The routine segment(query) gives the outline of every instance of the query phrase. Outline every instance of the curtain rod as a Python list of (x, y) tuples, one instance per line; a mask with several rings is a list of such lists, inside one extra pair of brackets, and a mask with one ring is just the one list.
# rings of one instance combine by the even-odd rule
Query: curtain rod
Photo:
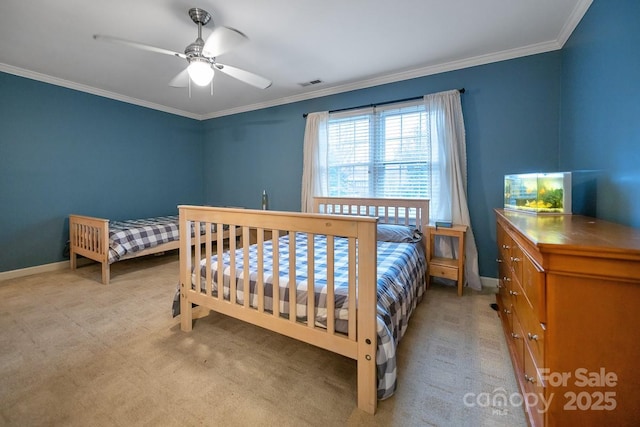
[[(334, 110), (330, 110), (329, 113), (333, 113), (345, 111), (358, 109), (370, 107), (374, 107), (384, 105), (396, 103), (412, 101), (421, 99), (425, 96), (417, 96), (419, 97), (414, 97), (397, 100), (378, 103), (376, 104), (370, 104), (353, 107), (338, 109)], [(465, 88), (457, 89), (461, 94), (465, 94)], [(303, 118), (307, 117), (309, 113), (304, 113)]]

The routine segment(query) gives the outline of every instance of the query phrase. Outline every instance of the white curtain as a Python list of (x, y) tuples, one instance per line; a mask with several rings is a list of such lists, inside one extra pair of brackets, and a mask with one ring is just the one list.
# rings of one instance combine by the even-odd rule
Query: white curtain
[(313, 212), (313, 196), (328, 196), (328, 158), (327, 160), (328, 139), (327, 128), (329, 113), (326, 111), (322, 112), (309, 113), (307, 117), (304, 140), (303, 157), (303, 173), (302, 177), (301, 212)]
[[(468, 225), (465, 241), (465, 281), (472, 289), (481, 290), (481, 284), (478, 266), (478, 255), (470, 219), (467, 200), (467, 164), (465, 132), (459, 90), (452, 90), (424, 96), (424, 100), (427, 116), (431, 121), (432, 143), (438, 143), (438, 149), (432, 151), (437, 152), (439, 165), (439, 180), (440, 194), (433, 197), (435, 203), (431, 204), (431, 219), (439, 219), (450, 220), (454, 223)], [(451, 239), (438, 239), (436, 254), (451, 254), (455, 245), (451, 245)]]
[[(467, 166), (465, 132), (459, 91), (453, 90), (424, 96), (424, 103), (431, 136), (430, 144), (437, 144), (437, 148), (432, 145), (431, 152), (439, 157), (431, 160), (442, 166), (436, 169), (441, 173), (431, 179), (436, 180), (432, 188), (439, 188), (439, 194), (431, 194), (430, 218), (447, 220), (468, 226), (465, 241), (465, 284), (476, 290), (481, 289), (478, 265), (478, 255), (469, 214), (467, 200), (467, 181), (466, 170)], [(301, 212), (313, 212), (313, 196), (328, 196), (328, 112), (308, 113), (305, 132), (301, 204)], [(442, 256), (453, 256), (456, 247), (451, 239), (437, 238), (436, 254)]]

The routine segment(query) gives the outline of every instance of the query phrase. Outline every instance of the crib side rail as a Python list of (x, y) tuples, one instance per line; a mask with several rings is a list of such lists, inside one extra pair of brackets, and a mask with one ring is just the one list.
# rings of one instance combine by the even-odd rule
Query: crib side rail
[(374, 216), (379, 217), (381, 223), (386, 223), (406, 225), (414, 225), (421, 230), (428, 225), (429, 217), (429, 199), (421, 199), (383, 198), (361, 198), (339, 197), (314, 197), (314, 211), (322, 213), (350, 215), (357, 215)]
[[(357, 335), (362, 334), (361, 327), (370, 323), (374, 336), (369, 340), (375, 344), (375, 288), (376, 218), (335, 215), (304, 214), (289, 212), (259, 211), (193, 206), (180, 206), (180, 235), (181, 298), (187, 311), (192, 307), (187, 301), (260, 325), (303, 341), (311, 343), (352, 358), (357, 358)], [(199, 245), (201, 237), (183, 231), (204, 225), (205, 229), (226, 227), (229, 233), (228, 269), (226, 278), (220, 256), (214, 269), (208, 261), (197, 273), (192, 275), (194, 266), (200, 266), (200, 261), (211, 257), (208, 247)], [(348, 255), (347, 274), (343, 269), (342, 277), (348, 277), (346, 307), (340, 306), (338, 312), (343, 313), (342, 324), (346, 326), (347, 334), (336, 332), (335, 290), (339, 283), (334, 283), (334, 259), (334, 247), (337, 237), (346, 238)], [(316, 298), (308, 298), (312, 291), (302, 293), (305, 300), (297, 300), (300, 291), (296, 288), (299, 274), (296, 256), (297, 249), (296, 234), (303, 234), (308, 252), (297, 255), (304, 257), (308, 289), (317, 289), (314, 276), (316, 270), (326, 272), (326, 305), (318, 310)], [(263, 242), (284, 235), (289, 235), (288, 257), (288, 276), (282, 276), (279, 269), (281, 255), (277, 244), (270, 245), (272, 252), (265, 256)], [(257, 272), (251, 273), (246, 261), (243, 268), (237, 268), (235, 236), (242, 235), (238, 253), (248, 260), (250, 243), (256, 243)], [(315, 264), (314, 241), (319, 236), (327, 240), (326, 263)], [(265, 269), (273, 272), (273, 283), (269, 288), (271, 295), (265, 295)], [(191, 330), (191, 316), (181, 309), (182, 330)], [(361, 303), (356, 309), (356, 300), (367, 301), (367, 293), (371, 293), (370, 306), (363, 310)], [(356, 317), (368, 310), (371, 318), (359, 324)], [(324, 316), (327, 325), (317, 326), (317, 316)], [(244, 288), (244, 277), (254, 276), (247, 286), (251, 291)], [(357, 289), (359, 281), (368, 285)], [(288, 310), (288, 316), (282, 316), (283, 310)], [(236, 310), (237, 300), (242, 310)], [(303, 324), (305, 329), (295, 328)], [(307, 318), (303, 323), (300, 316)], [(345, 311), (348, 319), (344, 319)]]
[(327, 197), (314, 197), (314, 212), (333, 214), (374, 216), (378, 218), (379, 223), (405, 225), (413, 225), (423, 233), (423, 246), (427, 254), (429, 247), (427, 235), (429, 220), (430, 199), (380, 198)]
[[(377, 346), (376, 321), (376, 218), (342, 215), (308, 214), (289, 212), (259, 211), (195, 206), (180, 206), (180, 263), (181, 327), (183, 331), (191, 331), (193, 315), (192, 308), (193, 303), (351, 358), (358, 360), (358, 402), (360, 407), (370, 412), (376, 412), (376, 373), (375, 357)], [(204, 262), (205, 274), (198, 271), (192, 276), (193, 266), (200, 266), (200, 259), (210, 259), (211, 254), (206, 247), (203, 255), (199, 236), (192, 237), (186, 230), (203, 224), (207, 230), (212, 223), (218, 228), (228, 226), (230, 238), (242, 229), (242, 244), (238, 251), (245, 260), (249, 258), (250, 234), (256, 235), (257, 269), (254, 283), (245, 285), (244, 278), (249, 276), (248, 267), (236, 268), (234, 237), (229, 239), (228, 278), (223, 275), (219, 256), (217, 272), (212, 271), (211, 262)], [(316, 236), (326, 236), (327, 248), (326, 266), (327, 272), (326, 323), (324, 327), (316, 325), (316, 298), (307, 298), (298, 304), (297, 297), (296, 256), (304, 256), (307, 262), (307, 290), (315, 289), (314, 272), (322, 264), (315, 264), (313, 243)], [(334, 298), (337, 287), (333, 280), (336, 260), (333, 256), (333, 247), (338, 236), (348, 240), (348, 300), (346, 333), (336, 332), (335, 325), (338, 320), (335, 315)], [(280, 252), (273, 249), (271, 262), (264, 256), (264, 241), (283, 235), (289, 235), (289, 277), (278, 272)], [(274, 278), (271, 309), (266, 309), (264, 289), (264, 262), (270, 262)], [(296, 234), (302, 234), (307, 241), (307, 255), (302, 251), (296, 255)], [(288, 306), (289, 316), (280, 311), (280, 303)], [(315, 292), (309, 291), (305, 295), (315, 297)], [(228, 288), (225, 298), (222, 283)], [(212, 285), (213, 274), (219, 274)], [(286, 286), (278, 280), (288, 280)]]

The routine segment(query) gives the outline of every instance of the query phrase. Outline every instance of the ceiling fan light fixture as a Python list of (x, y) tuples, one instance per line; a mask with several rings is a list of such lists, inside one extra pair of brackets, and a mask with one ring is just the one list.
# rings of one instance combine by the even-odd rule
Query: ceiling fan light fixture
[(202, 58), (193, 58), (190, 63), (187, 69), (189, 76), (194, 83), (199, 86), (206, 86), (212, 82), (214, 75), (214, 71), (210, 64), (206, 59)]
[(221, 64), (216, 61), (217, 56), (222, 54), (248, 40), (247, 36), (238, 30), (228, 27), (219, 26), (215, 27), (205, 42), (202, 37), (202, 27), (211, 21), (211, 15), (205, 10), (198, 8), (191, 8), (188, 13), (192, 21), (198, 25), (198, 34), (196, 40), (187, 46), (182, 54), (178, 52), (116, 37), (96, 34), (93, 39), (123, 44), (131, 47), (152, 52), (159, 53), (187, 60), (188, 66), (175, 76), (169, 84), (174, 87), (184, 87), (188, 86), (191, 91), (191, 82), (199, 86), (205, 86), (210, 85), (213, 93), (213, 80), (215, 72), (219, 71), (235, 79), (260, 89), (265, 89), (271, 86), (272, 82), (266, 78), (234, 66)]

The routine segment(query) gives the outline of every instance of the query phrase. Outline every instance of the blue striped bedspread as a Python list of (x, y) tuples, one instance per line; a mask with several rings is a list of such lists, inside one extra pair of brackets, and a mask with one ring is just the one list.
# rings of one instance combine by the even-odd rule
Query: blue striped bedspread
[[(378, 345), (376, 357), (378, 382), (377, 393), (379, 399), (384, 399), (392, 395), (397, 387), (396, 354), (397, 345), (406, 332), (410, 316), (426, 290), (426, 260), (422, 243), (392, 243), (379, 241), (377, 245), (378, 256), (377, 271), (377, 323)], [(336, 331), (346, 333), (348, 314), (348, 239), (336, 238), (334, 254), (335, 321)], [(327, 306), (327, 242), (326, 236), (316, 235), (314, 239), (314, 295), (315, 305), (314, 324), (326, 328)], [(302, 322), (307, 322), (308, 277), (308, 243), (306, 234), (296, 233), (296, 273), (296, 318)], [(282, 315), (289, 317), (289, 236), (279, 237), (279, 310)], [(272, 264), (273, 244), (271, 240), (264, 242), (264, 310), (271, 312), (273, 305), (273, 273)], [(257, 245), (249, 247), (249, 304), (254, 308), (258, 306), (257, 283)], [(244, 304), (244, 250), (238, 249), (235, 254), (236, 299), (238, 304)], [(225, 299), (229, 300), (230, 256), (226, 251), (222, 256), (224, 268), (223, 290)], [(212, 292), (217, 297), (217, 272), (218, 262), (216, 254), (210, 261), (212, 268)], [(200, 263), (201, 288), (204, 293), (205, 267), (207, 262), (204, 258)], [(195, 282), (195, 270), (191, 279)]]

